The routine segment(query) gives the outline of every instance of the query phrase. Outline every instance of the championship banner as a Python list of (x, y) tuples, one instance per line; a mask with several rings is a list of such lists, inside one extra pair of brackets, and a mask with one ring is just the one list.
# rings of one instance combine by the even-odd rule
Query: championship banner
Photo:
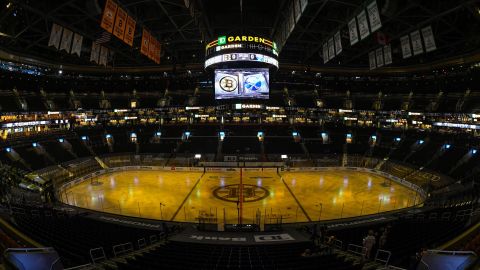
[(323, 45), (323, 58), (324, 64), (328, 62), (329, 59), (328, 54), (328, 46), (326, 41)]
[(149, 44), (150, 36), (149, 32), (144, 28), (143, 27), (142, 37), (141, 50), (140, 48), (141, 53), (147, 56), (148, 56), (148, 48)]
[(156, 59), (155, 60), (156, 64), (160, 64), (161, 52), (161, 44), (157, 39), (156, 50), (155, 55)]
[(61, 39), (63, 30), (63, 27), (59, 25), (54, 23), (55, 24), (52, 24), (50, 39), (49, 38), (48, 46), (53, 46), (57, 49), (59, 49)]
[(335, 57), (335, 53), (334, 42), (333, 37), (328, 40), (328, 50), (329, 60), (333, 59)]
[(407, 58), (411, 57), (412, 55), (410, 44), (410, 39), (408, 35), (406, 35), (400, 38), (402, 53), (404, 59)]
[(127, 13), (126, 11), (119, 7), (118, 7), (116, 15), (114, 28), (113, 33), (115, 36), (122, 40), (124, 39), (125, 27), (126, 27)]
[(290, 11), (289, 28), (289, 36), (290, 34), (293, 30), (296, 24), (295, 21), (295, 16), (294, 5), (292, 2), (292, 5), (290, 7)]
[(109, 49), (103, 46), (102, 45), (100, 51), (99, 64), (102, 65), (107, 66), (108, 58), (108, 53)]
[(365, 10), (363, 10), (357, 15), (358, 25), (359, 29), (360, 37), (362, 40), (366, 38), (369, 34), (370, 33)]
[(83, 42), (83, 36), (77, 33), (75, 33), (73, 39), (71, 51), (71, 54), (77, 54), (80, 58), (82, 44)]
[(65, 28), (63, 31), (62, 38), (60, 46), (60, 50), (64, 50), (70, 53), (72, 40), (73, 36), (73, 32), (70, 30)]
[(416, 55), (423, 53), (423, 47), (419, 30), (413, 31), (415, 32), (410, 33), (411, 43), (412, 41), (413, 54)]
[(376, 66), (378, 67), (382, 67), (384, 65), (384, 61), (383, 50), (384, 49), (380, 48), (376, 50)]
[(301, 1), (302, 0), (294, 0), (295, 19), (295, 20), (298, 24), (298, 22), (302, 14)]
[(375, 51), (371, 51), (369, 54), (369, 66), (370, 70), (372, 70), (376, 68), (376, 64), (375, 60), (376, 56), (375, 55)]
[(384, 59), (385, 65), (388, 65), (392, 63), (392, 62), (391, 45), (389, 44), (383, 47), (384, 55)]
[(338, 55), (342, 52), (342, 48), (341, 39), (340, 31), (338, 31), (334, 36), (335, 45), (335, 49), (336, 55)]
[(115, 21), (115, 13), (116, 15), (118, 5), (112, 0), (107, 0), (105, 6), (101, 22), (101, 27), (105, 30), (110, 33), (112, 34)]
[(302, 13), (304, 12), (308, 4), (308, 0), (301, 0), (301, 7)]
[(436, 50), (436, 45), (431, 26), (427, 26), (429, 27), (422, 28), (421, 31), (425, 47), (426, 52), (428, 52)]
[(151, 35), (150, 35), (148, 51), (148, 55), (149, 59), (153, 60), (154, 55), (155, 51), (156, 41), (155, 37), (154, 37)]
[(372, 1), (367, 7), (367, 10), (370, 24), (371, 30), (371, 32), (373, 32), (381, 28), (382, 25), (381, 22), (379, 13), (376, 0)]
[(92, 46), (91, 50), (90, 61), (94, 62), (98, 64), (99, 63), (99, 59), (100, 49), (101, 46), (95, 42), (92, 42)]
[(128, 44), (128, 45), (133, 46), (134, 36), (135, 32), (136, 22), (131, 16), (128, 16), (127, 19), (126, 23), (126, 27), (124, 36), (123, 41)]
[(357, 26), (356, 19), (355, 17), (350, 20), (348, 24), (349, 32), (350, 44), (352, 45), (356, 44), (359, 40), (358, 35), (358, 31)]

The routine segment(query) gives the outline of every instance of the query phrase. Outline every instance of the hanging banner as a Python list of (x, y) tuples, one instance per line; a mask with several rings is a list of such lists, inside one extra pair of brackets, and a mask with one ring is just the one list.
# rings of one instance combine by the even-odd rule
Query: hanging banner
[(411, 57), (412, 55), (410, 44), (410, 39), (408, 35), (401, 37), (400, 39), (402, 51), (403, 59)]
[(369, 64), (370, 70), (372, 70), (376, 68), (376, 64), (375, 60), (376, 56), (375, 55), (375, 51), (371, 51), (369, 54)]
[(373, 32), (381, 28), (382, 25), (381, 22), (379, 13), (376, 0), (372, 1), (367, 7), (367, 10), (370, 24), (371, 32)]
[(92, 46), (91, 50), (90, 61), (94, 62), (98, 64), (99, 63), (99, 59), (100, 49), (101, 46), (95, 42), (92, 42)]
[(342, 52), (342, 48), (341, 39), (340, 31), (338, 31), (334, 36), (335, 45), (335, 49), (336, 55), (338, 55)]
[(59, 25), (54, 23), (55, 24), (52, 24), (50, 39), (49, 38), (48, 46), (53, 46), (57, 49), (59, 49), (61, 39), (63, 30), (63, 27)]
[(128, 45), (133, 46), (134, 36), (135, 32), (136, 22), (132, 17), (128, 16), (127, 19), (126, 23), (126, 27), (123, 41), (128, 44)]
[(425, 47), (426, 52), (428, 52), (436, 50), (436, 45), (431, 26), (427, 26), (429, 27), (422, 28), (421, 31)]
[(156, 41), (156, 47), (155, 45), (156, 50), (155, 51), (155, 55), (154, 60), (156, 64), (160, 64), (161, 47), (161, 45), (159, 41)]
[(148, 55), (149, 59), (153, 60), (154, 58), (155, 48), (156, 44), (156, 40), (151, 34), (150, 37), (149, 44), (149, 48)]
[(328, 45), (326, 41), (323, 45), (323, 58), (324, 64), (328, 62), (329, 59), (328, 54)]
[(107, 66), (108, 58), (108, 50), (109, 52), (108, 48), (107, 48), (103, 46), (102, 45), (100, 51), (99, 64), (102, 65)]
[(292, 32), (296, 24), (295, 21), (295, 19), (294, 4), (293, 2), (290, 6), (290, 10), (289, 27), (289, 33), (290, 31), (289, 35)]
[(365, 10), (362, 10), (357, 16), (359, 32), (360, 33), (360, 37), (362, 40), (368, 37), (369, 33), (370, 33)]
[(389, 44), (383, 47), (384, 55), (384, 59), (385, 65), (388, 65), (392, 63), (392, 62), (391, 45)]
[(329, 52), (328, 50), (329, 60), (330, 60), (334, 58), (335, 54), (334, 42), (333, 37), (328, 40), (328, 48)]
[(301, 0), (301, 7), (302, 13), (304, 12), (308, 4), (308, 0)]
[(127, 12), (121, 8), (119, 7), (118, 7), (115, 20), (115, 25), (114, 27), (113, 34), (117, 37), (122, 40), (124, 39), (124, 36), (127, 18)]
[(302, 14), (301, 4), (301, 0), (294, 0), (295, 17), (295, 22), (298, 22)]
[(82, 44), (83, 42), (83, 36), (77, 33), (75, 33), (73, 39), (71, 51), (71, 54), (77, 54), (80, 58)]
[(150, 36), (149, 32), (144, 28), (143, 27), (142, 38), (141, 49), (141, 53), (147, 56), (148, 56), (148, 48), (149, 44)]
[(410, 33), (411, 43), (412, 41), (413, 54), (416, 55), (423, 53), (423, 47), (419, 30), (413, 31), (415, 32)]
[(384, 64), (384, 59), (383, 50), (384, 49), (380, 48), (375, 51), (376, 53), (376, 66), (378, 67), (382, 67)]
[(357, 26), (356, 19), (355, 17), (350, 20), (348, 24), (349, 32), (350, 44), (352, 45), (356, 44), (359, 40), (358, 35), (358, 31)]
[(60, 50), (64, 50), (70, 53), (72, 41), (73, 36), (73, 32), (70, 30), (65, 28), (63, 31), (62, 38), (60, 46)]
[(112, 0), (107, 0), (105, 6), (101, 22), (101, 27), (108, 32), (112, 33), (114, 25), (115, 19), (115, 17), (117, 10), (118, 5)]

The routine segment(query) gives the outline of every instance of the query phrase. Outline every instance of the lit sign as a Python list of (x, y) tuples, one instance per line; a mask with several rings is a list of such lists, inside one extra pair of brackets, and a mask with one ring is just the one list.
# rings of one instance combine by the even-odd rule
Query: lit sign
[(440, 122), (436, 122), (432, 124), (435, 126), (450, 127), (456, 128), (469, 129), (480, 129), (480, 125), (465, 124), (459, 123), (450, 123)]
[(257, 62), (269, 64), (274, 66), (278, 68), (279, 64), (278, 60), (272, 57), (265, 55), (257, 53), (231, 53), (225, 54), (215, 56), (210, 58), (205, 61), (205, 68), (215, 64), (229, 62), (237, 62), (242, 61), (253, 62)]
[(276, 43), (268, 39), (256, 36), (247, 36), (243, 35), (241, 36), (222, 36), (218, 37), (218, 39), (211, 42), (206, 45), (206, 49), (219, 45), (224, 45), (228, 43), (237, 42), (241, 42), (258, 43), (266, 45), (271, 47), (275, 49), (276, 51), (277, 47)]
[(262, 107), (262, 105), (260, 104), (235, 104), (235, 109), (261, 109)]
[(19, 122), (3, 124), (2, 126), (7, 128), (14, 127), (34, 126), (37, 125), (45, 125), (50, 123), (47, 121), (29, 121), (27, 122)]

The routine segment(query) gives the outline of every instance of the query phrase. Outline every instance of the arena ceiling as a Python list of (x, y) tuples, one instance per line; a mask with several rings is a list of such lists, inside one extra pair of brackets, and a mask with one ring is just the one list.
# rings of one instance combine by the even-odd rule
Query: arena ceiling
[[(287, 10), (290, 0), (189, 0), (195, 3), (194, 14), (187, 8), (185, 0), (117, 0), (118, 3), (138, 20), (133, 48), (114, 38), (105, 45), (114, 51), (112, 66), (156, 66), (153, 62), (139, 53), (142, 26), (146, 26), (163, 45), (162, 50), (161, 65), (170, 65), (201, 64), (203, 60), (205, 41), (214, 39), (221, 35), (236, 34), (249, 34), (273, 38), (283, 21), (287, 19)], [(91, 43), (102, 31), (99, 25), (105, 0), (12, 0), (0, 2), (0, 48), (9, 53), (42, 59), (58, 63), (85, 65), (93, 65), (89, 60), (89, 54)], [(385, 34), (391, 41), (394, 66), (416, 65), (477, 52), (480, 47), (480, 0), (377, 0), (382, 20), (382, 27), (379, 31)], [(324, 66), (322, 55), (322, 44), (340, 28), (344, 52), (325, 66), (340, 67), (368, 67), (368, 52), (380, 47), (373, 34), (353, 46), (349, 44), (347, 22), (366, 5), (367, 0), (309, 0), (308, 5), (286, 42), (280, 54), (280, 63), (303, 64), (310, 66)], [(437, 46), (437, 51), (402, 60), (399, 37), (415, 30), (428, 25), (432, 26)], [(84, 40), (81, 57), (58, 51), (52, 47), (47, 47), (52, 23), (56, 23), (68, 28), (84, 36)]]

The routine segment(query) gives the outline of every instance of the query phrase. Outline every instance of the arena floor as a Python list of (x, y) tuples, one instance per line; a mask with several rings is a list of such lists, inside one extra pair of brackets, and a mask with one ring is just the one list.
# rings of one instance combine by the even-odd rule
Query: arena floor
[(125, 171), (106, 174), (83, 182), (62, 192), (62, 200), (69, 204), (85, 208), (124, 215), (166, 220), (196, 222), (200, 220), (220, 223), (253, 223), (260, 224), (281, 222), (286, 223), (325, 220), (365, 215), (408, 207), (418, 203), (422, 200), (414, 191), (378, 175), (365, 172), (338, 170), (340, 171), (308, 172), (285, 172), (280, 175), (275, 172), (244, 172), (182, 172), (160, 171)]

